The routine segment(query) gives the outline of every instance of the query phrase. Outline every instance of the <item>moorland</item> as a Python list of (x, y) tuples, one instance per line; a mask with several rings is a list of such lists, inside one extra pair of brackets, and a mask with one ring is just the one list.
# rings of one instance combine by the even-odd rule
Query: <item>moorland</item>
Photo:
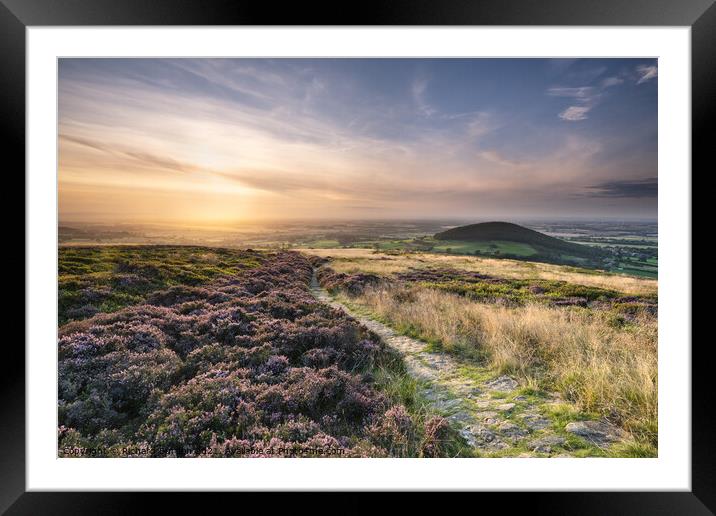
[(577, 267), (488, 256), (373, 248), (236, 249), (180, 245), (72, 245), (59, 249), (58, 355), (59, 453), (63, 456), (387, 456), (391, 457), (560, 456), (655, 456), (657, 452), (657, 281)]

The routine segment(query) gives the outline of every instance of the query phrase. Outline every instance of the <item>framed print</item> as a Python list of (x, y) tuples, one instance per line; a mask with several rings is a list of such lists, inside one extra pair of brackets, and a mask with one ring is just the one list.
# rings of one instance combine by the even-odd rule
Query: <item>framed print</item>
[(711, 123), (716, 10), (709, 1), (642, 3), (398, 3), (316, 17), (304, 8), (272, 13), (247, 3), (161, 2), (142, 8), (105, 2), (2, 1), (3, 116), (10, 150), (24, 164), (26, 201), (26, 336), (24, 353), (16, 348), (4, 385), (2, 508), (13, 514), (137, 511), (135, 491), (479, 491), (483, 497), (516, 490), (534, 506), (582, 513), (625, 512), (709, 514), (712, 510), (713, 444), (705, 421), (706, 361), (691, 340), (691, 177), (707, 147), (705, 128)]

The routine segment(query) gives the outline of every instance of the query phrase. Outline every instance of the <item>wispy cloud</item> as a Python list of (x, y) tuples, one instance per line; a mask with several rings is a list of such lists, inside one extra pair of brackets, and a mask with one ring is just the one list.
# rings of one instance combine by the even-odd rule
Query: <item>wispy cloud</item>
[[(629, 77), (630, 73), (613, 75), (598, 80), (596, 84), (576, 87), (552, 87), (547, 89), (548, 96), (572, 99), (575, 103), (557, 114), (559, 118), (565, 121), (572, 122), (585, 120), (589, 118), (588, 114), (599, 104), (603, 96), (607, 94), (607, 90), (625, 83), (625, 75)], [(635, 84), (640, 84), (657, 76), (657, 67), (650, 65), (641, 65), (636, 68), (639, 77)], [(593, 76), (594, 81), (606, 70), (601, 69), (599, 73)], [(632, 75), (631, 81), (635, 80)]]
[(582, 87), (552, 87), (547, 90), (547, 94), (551, 96), (573, 98), (583, 100), (590, 100), (594, 95), (594, 88), (590, 86), (584, 86)]
[(412, 86), (412, 96), (420, 112), (424, 115), (430, 117), (437, 111), (426, 101), (427, 81), (423, 79), (415, 81)]
[(479, 153), (480, 157), (485, 160), (505, 167), (518, 168), (526, 166), (526, 163), (516, 160), (510, 159), (504, 156), (500, 153), (496, 151), (492, 150), (487, 150)]
[(624, 79), (621, 79), (623, 78), (616, 76), (612, 76), (614, 77), (608, 77), (602, 80), (601, 83), (601, 87), (603, 88), (607, 88), (619, 85), (624, 83)]
[(655, 177), (636, 180), (620, 180), (608, 181), (588, 187), (587, 191), (585, 195), (592, 197), (611, 198), (650, 198), (657, 197), (658, 191), (658, 179)]
[(488, 113), (479, 112), (471, 115), (467, 124), (467, 133), (469, 137), (477, 139), (483, 137), (493, 130), (494, 130), (495, 126), (493, 119)]
[(568, 98), (579, 104), (569, 106), (558, 114), (559, 118), (565, 121), (574, 122), (588, 119), (588, 114), (597, 103), (600, 97), (603, 87), (583, 86), (579, 87), (552, 87), (547, 90), (548, 96)]
[(184, 173), (198, 170), (198, 167), (189, 164), (183, 163), (171, 158), (155, 155), (147, 152), (126, 150), (110, 145), (104, 145), (100, 143), (89, 139), (69, 136), (61, 133), (59, 135), (60, 141), (65, 141), (89, 148), (104, 153), (111, 155), (118, 156), (132, 162), (138, 167), (154, 170), (158, 169)]
[(641, 65), (637, 66), (636, 70), (639, 75), (639, 79), (637, 80), (637, 84), (641, 84), (646, 82), (657, 77), (658, 75), (658, 69), (656, 65)]
[(566, 121), (579, 121), (584, 120), (588, 118), (588, 114), (591, 109), (591, 106), (571, 106), (558, 114), (559, 118)]

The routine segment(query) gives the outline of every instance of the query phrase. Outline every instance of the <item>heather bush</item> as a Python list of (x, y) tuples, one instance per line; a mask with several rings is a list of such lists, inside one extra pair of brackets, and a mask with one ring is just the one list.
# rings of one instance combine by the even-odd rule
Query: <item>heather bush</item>
[(414, 422), (403, 406), (396, 406), (391, 408), (380, 418), (369, 427), (368, 431), (374, 441), (396, 455), (405, 456), (409, 454), (409, 446), (415, 442), (415, 433)]
[(453, 436), (450, 428), (446, 419), (439, 416), (432, 416), (426, 422), (424, 426), (424, 435), (421, 444), (421, 455), (425, 457), (439, 457), (443, 454), (447, 444)]
[[(342, 312), (317, 302), (308, 290), (313, 268), (307, 259), (296, 253), (261, 254), (244, 250), (238, 254), (250, 263), (201, 284), (177, 284), (143, 293), (142, 302), (61, 325), (58, 346), (59, 370), (59, 421), (58, 440), (62, 456), (226, 457), (231, 456), (440, 456), (447, 449), (433, 438), (435, 423), (412, 415), (394, 400), (381, 393), (372, 380), (372, 369), (384, 365), (389, 353), (379, 339)], [(137, 288), (181, 276), (155, 260), (149, 260), (137, 248), (113, 265), (109, 273), (115, 287)], [(76, 272), (91, 265), (103, 255), (93, 250), (88, 261), (73, 249), (73, 260), (62, 263), (65, 270)], [(179, 260), (169, 247), (160, 250), (170, 263)], [(194, 252), (183, 256), (205, 261)], [(84, 281), (81, 276), (72, 280), (79, 284)]]
[(321, 267), (318, 271), (318, 279), (321, 285), (331, 292), (342, 291), (354, 296), (359, 295), (368, 287), (377, 286), (384, 281), (381, 277), (373, 274), (357, 273), (353, 274), (337, 273), (333, 271), (330, 267)]
[[(142, 303), (149, 297), (154, 303), (169, 306), (178, 303), (173, 299), (184, 295), (189, 299), (201, 299), (210, 295), (225, 296), (220, 292), (215, 291), (204, 292), (199, 288), (195, 290), (191, 288), (229, 276), (237, 278), (262, 265), (272, 257), (270, 253), (190, 246), (104, 246), (100, 247), (60, 247), (58, 270), (59, 276), (58, 293), (59, 322), (61, 326), (69, 321), (86, 319), (100, 312), (114, 312), (125, 307)], [(151, 297), (164, 289), (170, 289), (158, 297)]]

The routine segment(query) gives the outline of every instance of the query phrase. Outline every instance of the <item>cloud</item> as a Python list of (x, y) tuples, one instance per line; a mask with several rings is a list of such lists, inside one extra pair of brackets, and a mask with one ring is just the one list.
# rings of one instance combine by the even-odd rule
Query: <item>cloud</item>
[(480, 112), (473, 115), (467, 125), (467, 132), (470, 137), (475, 138), (479, 138), (484, 136), (494, 129), (494, 125), (489, 114)]
[(566, 75), (567, 78), (572, 81), (586, 83), (590, 83), (595, 80), (603, 74), (607, 69), (606, 67), (602, 66), (596, 66), (594, 67), (590, 67), (586, 69), (576, 70), (569, 70)]
[(427, 117), (434, 115), (437, 111), (428, 103), (426, 98), (427, 86), (427, 80), (416, 80), (412, 86), (412, 92), (413, 98), (420, 112)]
[(658, 69), (656, 65), (641, 65), (636, 68), (637, 73), (641, 76), (637, 79), (637, 84), (641, 84), (657, 77), (658, 75)]
[(657, 197), (658, 191), (658, 181), (656, 177), (637, 180), (622, 180), (608, 181), (588, 187), (589, 192), (584, 195), (591, 197), (608, 198), (652, 198)]
[(591, 109), (591, 107), (583, 106), (570, 106), (558, 115), (562, 120), (569, 121), (579, 121), (587, 119), (587, 114)]
[(124, 150), (108, 145), (103, 145), (97, 142), (83, 138), (60, 134), (59, 139), (89, 148), (104, 153), (127, 158), (136, 165), (153, 170), (160, 169), (178, 172), (194, 172), (198, 170), (198, 167), (185, 163), (180, 162), (174, 159), (145, 152)]
[(609, 77), (604, 79), (601, 83), (601, 87), (605, 89), (611, 87), (618, 85), (623, 83), (624, 81), (622, 78), (618, 77), (614, 76), (616, 77)]
[[(599, 103), (603, 95), (605, 95), (607, 89), (624, 83), (624, 79), (619, 76), (612, 76), (602, 79), (596, 86), (588, 85), (577, 87), (552, 87), (547, 89), (547, 95), (555, 97), (568, 98), (580, 104), (568, 107), (558, 114), (559, 118), (566, 121), (581, 121), (588, 118), (587, 114)], [(647, 80), (652, 77), (644, 78), (652, 72), (644, 70), (642, 73), (643, 77), (638, 81)], [(656, 71), (656, 67), (642, 67), (645, 68), (654, 68), (653, 72), (655, 77)], [(603, 70), (593, 78), (596, 79), (603, 71)]]
[(109, 152), (107, 147), (87, 139), (65, 135), (63, 134), (59, 134), (59, 139), (63, 140), (80, 145), (86, 147), (99, 151), (104, 152)]
[(492, 150), (487, 150), (480, 153), (479, 156), (483, 159), (488, 161), (499, 165), (513, 168), (517, 168), (525, 166), (525, 163), (507, 158), (502, 155), (496, 151)]
[(589, 99), (593, 96), (594, 88), (589, 86), (583, 87), (555, 87), (547, 89), (547, 94), (551, 96), (575, 98), (580, 99)]
[(551, 96), (567, 98), (572, 99), (580, 104), (568, 107), (558, 114), (559, 119), (572, 122), (584, 120), (588, 118), (587, 114), (596, 104), (600, 97), (600, 89), (590, 86), (583, 86), (581, 87), (555, 87), (547, 89), (547, 94)]

